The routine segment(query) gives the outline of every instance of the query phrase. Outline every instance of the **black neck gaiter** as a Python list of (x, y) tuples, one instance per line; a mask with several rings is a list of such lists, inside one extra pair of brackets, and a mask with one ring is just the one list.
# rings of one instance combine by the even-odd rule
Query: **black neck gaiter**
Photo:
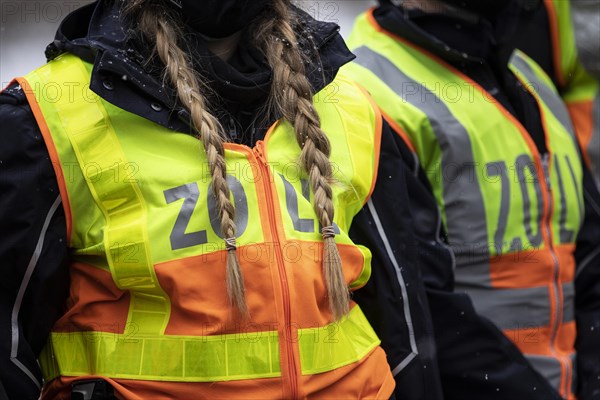
[(168, 4), (173, 8), (180, 13), (184, 22), (195, 31), (211, 38), (223, 38), (241, 30), (252, 22), (273, 0), (168, 0)]

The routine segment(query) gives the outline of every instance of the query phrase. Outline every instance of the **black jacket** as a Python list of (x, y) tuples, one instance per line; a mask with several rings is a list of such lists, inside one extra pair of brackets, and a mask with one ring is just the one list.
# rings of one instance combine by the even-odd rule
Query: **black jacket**
[[(41, 375), (36, 359), (54, 322), (63, 312), (68, 294), (69, 277), (65, 219), (54, 171), (39, 129), (23, 92), (16, 84), (0, 94), (0, 120), (3, 126), (0, 136), (0, 264), (2, 271), (0, 298), (0, 380), (10, 399), (37, 399), (42, 384)], [(452, 254), (439, 239), (439, 216), (434, 198), (412, 172), (416, 167), (410, 153), (397, 135), (384, 123), (377, 184), (369, 204), (354, 218), (350, 234), (354, 241), (370, 248), (373, 254), (372, 277), (366, 287), (355, 293), (355, 297), (381, 338), (391, 367), (396, 373), (398, 398), (413, 400), (436, 400), (442, 398), (429, 307), (419, 266), (428, 258), (442, 276), (429, 280), (445, 282), (452, 269)], [(90, 85), (94, 92), (119, 107), (174, 130), (190, 132), (185, 113), (178, 105), (172, 93), (162, 90), (158, 73), (117, 16), (117, 10), (112, 1), (106, 0), (83, 7), (67, 17), (47, 52), (49, 59), (67, 50), (94, 64)], [(259, 53), (243, 45), (229, 65), (208, 52), (201, 41), (191, 38), (189, 50), (199, 52), (198, 65), (222, 98), (217, 115), (230, 134), (231, 139), (251, 146), (264, 136), (266, 129), (278, 116), (257, 116), (257, 105), (261, 105), (270, 87), (270, 70)], [(303, 31), (312, 35), (319, 52), (319, 67), (308, 71), (313, 87), (317, 92), (333, 79), (339, 67), (352, 59), (334, 24), (316, 22), (303, 14)], [(428, 225), (416, 227), (416, 217)], [(250, 96), (254, 101), (244, 102)]]
[[(415, 10), (402, 10), (388, 3), (374, 10), (374, 17), (381, 27), (442, 58), (479, 84), (520, 121), (527, 130), (541, 153), (546, 152), (543, 128), (536, 102), (508, 69), (508, 61), (514, 47), (516, 33), (525, 32), (523, 16), (516, 6), (508, 7), (497, 21), (468, 21), (438, 14), (428, 14)], [(502, 334), (497, 328), (485, 319), (474, 314), (458, 312), (462, 307), (471, 310), (471, 302), (455, 293), (453, 301), (448, 293), (432, 293), (432, 285), (427, 281), (430, 307), (434, 323), (439, 366), (446, 399), (466, 400), (493, 399), (515, 399), (542, 400), (559, 398), (558, 394), (529, 366), (520, 353)], [(578, 394), (580, 400), (600, 399), (600, 288), (600, 195), (596, 189), (590, 171), (584, 166), (583, 186), (585, 202), (585, 218), (577, 239), (576, 250), (577, 273), (575, 283), (576, 295)], [(541, 37), (540, 26), (536, 25), (537, 30), (529, 42), (531, 47), (537, 46), (537, 56), (546, 67), (551, 59), (546, 41), (532, 42)]]

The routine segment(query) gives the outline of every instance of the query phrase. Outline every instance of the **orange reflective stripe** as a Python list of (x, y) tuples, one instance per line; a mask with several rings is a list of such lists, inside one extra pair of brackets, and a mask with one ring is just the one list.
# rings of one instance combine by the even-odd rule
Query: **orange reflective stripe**
[[(544, 327), (528, 327), (517, 329), (503, 330), (504, 334), (518, 347), (521, 352), (529, 354), (537, 355), (554, 356), (550, 347), (551, 331), (551, 327), (546, 326)], [(557, 350), (563, 353), (568, 353), (573, 351), (576, 335), (576, 329), (575, 320), (567, 323), (560, 323), (557, 334), (554, 342)]]
[[(68, 300), (70, 307), (62, 317), (55, 323), (53, 330), (59, 332), (71, 332), (75, 330), (86, 330), (122, 334), (127, 326), (127, 321), (130, 305), (130, 294), (120, 290), (115, 284), (109, 271), (94, 266), (79, 262), (72, 262), (70, 266), (70, 283), (72, 287), (77, 289)], [(111, 318), (98, 318), (104, 314)]]
[[(276, 298), (272, 290), (272, 278), (270, 263), (274, 250), (274, 243), (259, 243), (238, 247), (237, 253), (244, 276), (252, 279), (245, 278), (246, 300), (253, 319), (241, 322), (235, 318), (231, 318), (231, 309), (227, 294), (222, 284), (226, 279), (226, 270), (225, 265), (227, 254), (225, 250), (165, 262), (155, 265), (156, 274), (160, 284), (166, 292), (170, 293), (171, 305), (170, 317), (165, 331), (166, 335), (196, 335), (200, 336), (225, 334), (239, 331), (250, 332), (272, 330), (277, 324), (277, 305), (280, 300)], [(203, 275), (208, 279), (197, 279)]]
[(403, 128), (390, 116), (381, 109), (381, 112), (386, 121), (392, 128), (402, 139), (409, 149), (414, 153), (416, 153), (415, 147), (412, 141)]
[(518, 347), (521, 352), (530, 354), (552, 356), (552, 352), (550, 348), (551, 328), (547, 326), (545, 327), (530, 327), (515, 329), (503, 330), (504, 334)]
[(571, 321), (566, 323), (562, 323), (559, 327), (555, 342), (557, 350), (558, 350), (564, 353), (568, 353), (573, 351), (575, 345), (576, 335), (576, 330), (577, 330), (575, 321)]
[(576, 268), (574, 255), (575, 249), (575, 244), (565, 244), (563, 245), (558, 245), (554, 247), (555, 253), (558, 258), (559, 265), (561, 265), (560, 275), (559, 280), (563, 283), (574, 282), (575, 272)]
[(552, 271), (548, 266), (552, 264), (552, 258), (550, 254), (547, 250), (532, 249), (532, 250), (518, 252), (500, 255), (490, 259), (490, 272), (491, 285), (495, 288), (514, 289), (544, 286), (552, 279)]
[(570, 102), (567, 105), (569, 112), (577, 133), (577, 137), (582, 150), (582, 154), (587, 167), (591, 168), (592, 164), (587, 150), (592, 139), (594, 125), (593, 127), (594, 100), (588, 100), (590, 101)]
[[(490, 258), (490, 271), (491, 285), (495, 288), (513, 289), (541, 286), (546, 285), (552, 278), (552, 270), (547, 267), (553, 264), (553, 260), (551, 255), (548, 250), (533, 249), (531, 250), (505, 254)], [(559, 281), (562, 283), (573, 282), (575, 268), (574, 251), (575, 247), (573, 244), (555, 245), (554, 250), (560, 266), (560, 276)]]

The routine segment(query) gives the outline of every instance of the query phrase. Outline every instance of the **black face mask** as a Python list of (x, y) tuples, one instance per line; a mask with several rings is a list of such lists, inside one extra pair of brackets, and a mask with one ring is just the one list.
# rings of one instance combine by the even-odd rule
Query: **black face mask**
[(273, 0), (166, 0), (169, 5), (180, 13), (184, 22), (189, 26), (200, 33), (212, 38), (221, 38), (229, 36), (236, 32), (241, 30), (252, 22)]
[(491, 19), (497, 16), (511, 4), (511, 0), (442, 0), (443, 2), (455, 7), (469, 11), (486, 18)]

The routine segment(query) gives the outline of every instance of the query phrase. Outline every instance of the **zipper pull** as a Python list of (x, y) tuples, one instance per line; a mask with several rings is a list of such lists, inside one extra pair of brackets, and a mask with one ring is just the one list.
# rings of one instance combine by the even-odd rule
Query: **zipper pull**
[(549, 168), (549, 160), (550, 154), (547, 152), (541, 156), (541, 162), (543, 170), (545, 180), (548, 192), (551, 192), (552, 189), (551, 184)]

